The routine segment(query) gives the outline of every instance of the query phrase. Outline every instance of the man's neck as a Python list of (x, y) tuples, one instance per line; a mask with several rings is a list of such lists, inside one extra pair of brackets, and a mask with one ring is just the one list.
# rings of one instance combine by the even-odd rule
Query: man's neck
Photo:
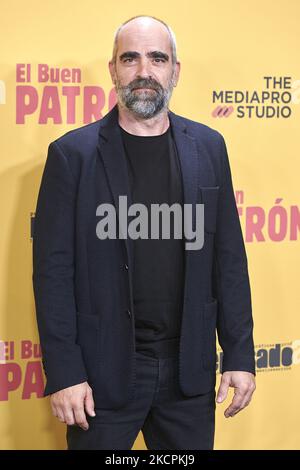
[(136, 116), (127, 109), (122, 107), (118, 104), (119, 117), (118, 118), (119, 125), (126, 131), (132, 134), (140, 136), (147, 136), (160, 135), (166, 132), (170, 124), (168, 114), (168, 110), (163, 110), (157, 115), (152, 118), (146, 119), (136, 117)]

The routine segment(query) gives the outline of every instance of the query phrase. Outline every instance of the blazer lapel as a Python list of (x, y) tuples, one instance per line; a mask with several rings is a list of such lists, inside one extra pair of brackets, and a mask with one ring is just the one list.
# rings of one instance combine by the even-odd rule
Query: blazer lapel
[[(119, 210), (119, 196), (127, 196), (127, 209), (132, 203), (128, 174), (127, 169), (126, 157), (123, 145), (121, 133), (118, 124), (118, 111), (116, 104), (109, 113), (100, 121), (99, 140), (97, 147), (102, 158), (115, 206), (118, 223), (120, 219)], [(133, 262), (133, 246), (131, 238), (125, 238), (125, 244), (129, 269), (130, 273), (132, 272)]]
[(173, 112), (169, 111), (169, 119), (172, 127), (172, 131), (178, 153), (182, 176), (183, 190), (183, 200), (184, 204), (191, 204), (193, 209), (193, 230), (195, 230), (195, 204), (197, 201), (197, 193), (198, 187), (197, 183), (198, 165), (197, 149), (196, 145), (195, 138), (187, 134), (187, 128), (185, 123)]
[(184, 119), (169, 110), (169, 118), (172, 126), (174, 139), (177, 147), (182, 174), (183, 181), (184, 201), (185, 204), (192, 204), (193, 212), (193, 230), (195, 230), (196, 219), (195, 215), (196, 211), (196, 203), (200, 203), (200, 199), (199, 196), (201, 187), (214, 186), (215, 184), (215, 176), (214, 172), (207, 149), (199, 135), (196, 143), (196, 138), (188, 132), (189, 130)]

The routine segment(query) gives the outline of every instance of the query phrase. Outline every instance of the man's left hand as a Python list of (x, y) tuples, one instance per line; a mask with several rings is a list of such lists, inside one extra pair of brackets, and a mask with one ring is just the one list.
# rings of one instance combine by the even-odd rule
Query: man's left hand
[(222, 374), (221, 381), (217, 396), (217, 403), (221, 403), (226, 399), (228, 392), (229, 387), (234, 387), (234, 396), (232, 401), (228, 408), (224, 411), (225, 418), (232, 417), (247, 406), (251, 402), (252, 395), (256, 388), (255, 381), (255, 375), (250, 372), (242, 371), (227, 371)]

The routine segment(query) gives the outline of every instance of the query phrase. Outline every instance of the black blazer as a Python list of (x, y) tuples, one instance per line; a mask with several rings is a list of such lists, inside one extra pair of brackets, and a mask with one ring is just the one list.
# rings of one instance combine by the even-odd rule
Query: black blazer
[[(126, 163), (118, 122), (118, 105), (100, 120), (68, 132), (50, 143), (38, 195), (34, 224), (33, 243), (33, 283), (37, 321), (43, 357), (43, 366), (47, 380), (44, 396), (64, 388), (86, 381), (91, 385), (96, 406), (104, 408), (117, 408), (123, 406), (135, 395), (135, 356), (134, 313), (132, 293), (132, 242), (130, 238), (100, 240), (96, 234), (96, 226), (100, 219), (96, 214), (97, 206), (103, 202), (115, 204), (118, 213), (118, 195), (127, 195), (128, 207), (131, 203)], [(185, 279), (179, 360), (180, 388), (187, 397), (207, 392), (216, 386), (216, 330), (223, 352), (222, 371), (235, 370), (255, 372), (255, 362), (251, 297), (245, 248), (232, 183), (230, 167), (224, 139), (218, 131), (168, 111), (179, 158), (183, 180), (184, 202), (189, 204), (204, 203), (205, 244), (201, 250), (185, 250)]]

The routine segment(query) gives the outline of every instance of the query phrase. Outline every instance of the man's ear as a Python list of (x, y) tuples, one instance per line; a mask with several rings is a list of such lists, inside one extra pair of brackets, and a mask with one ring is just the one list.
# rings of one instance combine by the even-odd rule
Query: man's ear
[(179, 78), (181, 64), (178, 60), (175, 65), (175, 68), (172, 83), (173, 81), (173, 86), (176, 87), (178, 82)]
[(109, 70), (113, 84), (115, 85), (116, 84), (116, 80), (115, 65), (113, 61), (111, 59), (108, 64)]

